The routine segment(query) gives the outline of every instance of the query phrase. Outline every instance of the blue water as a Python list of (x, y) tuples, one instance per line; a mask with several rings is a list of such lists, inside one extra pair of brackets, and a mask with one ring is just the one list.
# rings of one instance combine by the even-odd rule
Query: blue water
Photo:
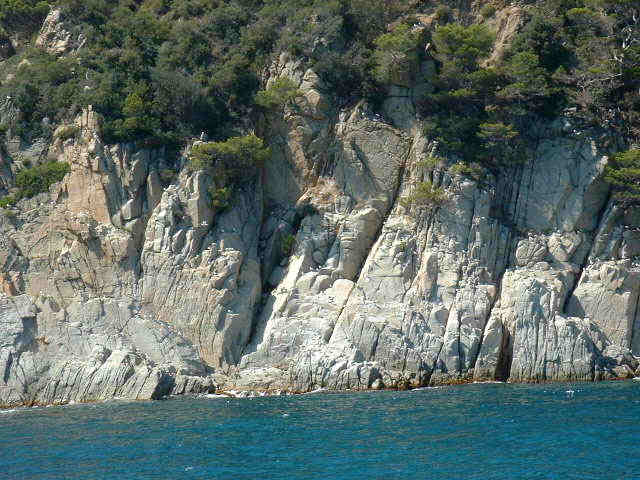
[(245, 399), (203, 398), (177, 398), (159, 402), (111, 403), (8, 411), (0, 412), (0, 478), (23, 479), (460, 479), (640, 479), (640, 381), (591, 384), (514, 385), (491, 384), (450, 387), (407, 392), (343, 393)]

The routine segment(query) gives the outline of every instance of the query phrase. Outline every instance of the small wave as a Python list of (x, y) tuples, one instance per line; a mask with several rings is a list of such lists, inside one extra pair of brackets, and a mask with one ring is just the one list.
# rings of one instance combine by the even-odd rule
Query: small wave
[(8, 414), (23, 411), (27, 409), (22, 408), (24, 409), (16, 409), (0, 410), (0, 414)]
[(308, 395), (312, 394), (323, 393), (328, 391), (328, 389), (324, 388), (320, 388), (307, 392), (301, 393), (304, 395)]

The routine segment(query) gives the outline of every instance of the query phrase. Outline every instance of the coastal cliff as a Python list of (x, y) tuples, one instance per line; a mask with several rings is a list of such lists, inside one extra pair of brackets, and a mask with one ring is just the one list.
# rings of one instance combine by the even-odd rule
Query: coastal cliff
[[(251, 129), (270, 146), (270, 156), (260, 168), (247, 170), (220, 209), (211, 200), (212, 172), (189, 167), (190, 151), (207, 142), (192, 139), (179, 151), (138, 142), (105, 143), (102, 116), (88, 106), (67, 124), (57, 125), (48, 141), (0, 152), (0, 178), (10, 190), (21, 160), (39, 148), (36, 157), (68, 164), (69, 172), (45, 192), (7, 207), (0, 223), (0, 405), (96, 401), (116, 397), (138, 399), (221, 390), (292, 391), (401, 388), (474, 381), (532, 382), (629, 378), (638, 372), (640, 353), (640, 218), (637, 210), (618, 203), (604, 177), (609, 158), (628, 144), (611, 126), (588, 124), (568, 109), (552, 118), (538, 118), (529, 125), (521, 160), (500, 169), (465, 169), (460, 155), (445, 153), (419, 112), (418, 96), (432, 88), (428, 77), (396, 79), (387, 88), (378, 108), (363, 99), (340, 103), (325, 80), (299, 58), (281, 52), (263, 73), (265, 89), (284, 78), (297, 89), (296, 99), (280, 109), (253, 115)], [(64, 31), (59, 12), (46, 17), (36, 45), (59, 55), (81, 48), (86, 39)], [(499, 35), (490, 58), (496, 57), (517, 31), (521, 10), (508, 7), (494, 19)], [(426, 181), (438, 195), (438, 202), (410, 201)], [(436, 61), (421, 57), (418, 71), (435, 71)]]

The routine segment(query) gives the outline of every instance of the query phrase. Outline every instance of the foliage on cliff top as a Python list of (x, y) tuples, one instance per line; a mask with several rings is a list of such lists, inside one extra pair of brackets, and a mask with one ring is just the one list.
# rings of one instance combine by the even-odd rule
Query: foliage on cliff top
[(613, 129), (632, 142), (640, 140), (640, 7), (637, 2), (610, 0), (540, 0), (524, 5), (525, 21), (502, 59), (489, 60), (491, 49), (491, 32), (482, 32), (483, 25), (450, 24), (437, 26), (432, 36), (434, 47), (432, 55), (437, 62), (437, 73), (433, 79), (434, 91), (426, 94), (420, 103), (428, 135), (439, 140), (442, 149), (468, 163), (477, 161), (496, 170), (521, 161), (525, 155), (524, 144), (531, 139), (530, 126), (539, 117), (554, 118), (570, 106), (573, 114), (591, 125)]
[(442, 188), (434, 186), (431, 181), (426, 180), (417, 184), (412, 192), (406, 196), (402, 197), (400, 200), (401, 205), (407, 208), (414, 207), (427, 207), (434, 208), (440, 206), (446, 199), (446, 193)]
[(2, 0), (0, 3), (0, 30), (4, 29), (10, 31), (24, 31), (30, 33), (39, 28), (50, 8), (50, 2), (38, 0)]
[(6, 196), (0, 199), (0, 207), (3, 208), (14, 204), (24, 198), (31, 198), (40, 193), (48, 192), (49, 188), (55, 183), (61, 181), (70, 170), (70, 166), (65, 162), (49, 162), (29, 168), (22, 169), (16, 175), (16, 182), (17, 192), (11, 195)]
[(196, 170), (209, 169), (224, 177), (238, 177), (246, 174), (256, 167), (261, 167), (271, 154), (270, 149), (264, 145), (263, 140), (253, 134), (240, 137), (232, 137), (222, 142), (213, 142), (197, 143), (192, 147), (189, 158), (190, 169)]
[(374, 58), (375, 66), (373, 71), (377, 80), (383, 83), (395, 83), (402, 82), (398, 77), (406, 79), (410, 81), (415, 73), (419, 60), (418, 48), (422, 42), (423, 35), (421, 30), (414, 29), (406, 23), (402, 23), (393, 30), (378, 37), (374, 42), (376, 47), (374, 53)]
[(604, 179), (612, 185), (614, 198), (623, 204), (628, 205), (632, 204), (636, 205), (640, 204), (640, 149), (631, 149), (620, 153), (611, 157), (605, 170)]
[[(524, 2), (525, 22), (502, 58), (489, 61), (495, 33), (483, 24), (473, 24), (467, 12), (458, 11), (459, 2), (409, 2), (398, 0), (117, 0), (59, 0), (53, 3), (67, 13), (64, 27), (76, 34), (82, 31), (89, 41), (75, 56), (57, 57), (33, 50), (22, 53), (30, 61), (15, 72), (16, 76), (0, 86), (0, 95), (10, 97), (21, 112), (10, 131), (29, 138), (48, 133), (46, 125), (71, 120), (81, 107), (90, 104), (105, 117), (104, 134), (106, 142), (132, 141), (150, 137), (164, 143), (180, 143), (203, 132), (218, 141), (246, 131), (246, 120), (257, 106), (277, 109), (297, 95), (294, 88), (260, 89), (269, 68), (283, 51), (317, 71), (338, 107), (365, 97), (374, 102), (384, 97), (388, 84), (408, 77), (420, 82), (420, 61), (435, 59), (435, 78), (425, 79), (434, 87), (419, 102), (429, 136), (440, 141), (441, 148), (468, 163), (479, 162), (496, 170), (520, 160), (530, 123), (540, 116), (553, 117), (572, 105), (583, 118), (618, 130), (628, 138), (640, 138), (640, 14), (637, 2), (617, 0), (541, 0)], [(7, 12), (42, 8), (43, 3), (32, 0), (6, 0), (0, 3), (5, 29), (21, 28), (7, 23)], [(434, 14), (432, 26), (423, 28), (415, 14)]]
[[(0, 88), (0, 94), (11, 97), (23, 114), (11, 130), (27, 138), (43, 134), (42, 120), (46, 118), (54, 122), (72, 118), (82, 107), (90, 104), (105, 117), (103, 134), (107, 142), (130, 141), (151, 136), (168, 143), (181, 142), (204, 131), (210, 138), (223, 139), (234, 134), (234, 130), (252, 111), (265, 69), (282, 50), (301, 56), (329, 84), (338, 99), (353, 99), (378, 90), (370, 75), (373, 41), (386, 30), (386, 25), (410, 8), (401, 0), (222, 0), (213, 2), (200, 0), (116, 0), (59, 0), (51, 4), (62, 9), (65, 28), (74, 34), (85, 33), (86, 45), (72, 58), (57, 58), (34, 51), (23, 53), (32, 64)], [(29, 0), (4, 0), (5, 14), (19, 5), (22, 12), (45, 4)], [(53, 78), (46, 72), (62, 70), (68, 75)], [(41, 23), (40, 16), (27, 15)], [(73, 65), (55, 66), (72, 61)]]
[(265, 89), (257, 92), (255, 99), (256, 104), (266, 109), (271, 110), (281, 109), (285, 106), (290, 105), (298, 98), (303, 96), (302, 92), (298, 89), (296, 84), (290, 79), (286, 77), (280, 77), (274, 81), (272, 85)]

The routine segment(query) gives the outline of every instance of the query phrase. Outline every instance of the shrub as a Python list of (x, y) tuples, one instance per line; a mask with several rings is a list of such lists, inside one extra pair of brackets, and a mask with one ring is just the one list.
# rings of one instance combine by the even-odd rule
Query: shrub
[(64, 125), (58, 129), (56, 133), (58, 138), (63, 142), (71, 138), (73, 138), (78, 134), (80, 130), (78, 126), (74, 125)]
[(486, 4), (488, 5), (483, 6), (480, 11), (480, 15), (485, 18), (489, 18), (495, 15), (495, 14), (497, 10), (495, 6), (491, 4)]
[(429, 181), (427, 180), (418, 184), (412, 193), (400, 199), (401, 205), (408, 209), (413, 206), (420, 207), (427, 207), (434, 208), (442, 205), (446, 198), (446, 193), (442, 188), (436, 187)]
[(287, 257), (293, 254), (295, 249), (296, 241), (296, 237), (292, 234), (285, 234), (281, 241), (281, 251), (283, 256)]
[(7, 30), (24, 31), (30, 33), (37, 30), (47, 14), (49, 10), (50, 6), (48, 2), (36, 0), (5, 0), (0, 3), (0, 26), (4, 26)]
[(221, 142), (210, 142), (195, 144), (190, 152), (189, 163), (191, 170), (213, 169), (219, 174), (232, 177), (241, 175), (246, 173), (248, 169), (262, 166), (270, 154), (270, 149), (264, 145), (263, 141), (253, 134), (240, 137), (233, 137)]
[(436, 10), (434, 16), (435, 21), (439, 24), (445, 24), (451, 22), (453, 19), (453, 13), (452, 9), (448, 6), (444, 5), (439, 5)]
[(480, 166), (472, 164), (468, 164), (463, 162), (459, 162), (449, 167), (449, 172), (453, 175), (460, 175), (469, 177), (478, 180), (482, 178), (484, 174), (483, 170)]
[(2, 215), (10, 219), (14, 218), (17, 216), (16, 212), (12, 210), (7, 208), (1, 207), (0, 209), (0, 213), (2, 213)]
[(215, 186), (210, 186), (208, 190), (211, 200), (211, 204), (212, 208), (221, 211), (227, 209), (230, 205), (229, 201), (231, 196), (231, 188), (229, 187), (216, 188)]
[(257, 93), (255, 97), (255, 103), (260, 106), (266, 109), (273, 110), (280, 109), (294, 103), (296, 99), (303, 96), (302, 92), (297, 87), (293, 81), (286, 77), (278, 77), (266, 90), (262, 90)]
[(15, 205), (17, 201), (15, 196), (13, 195), (8, 195), (1, 198), (0, 199), (0, 208), (5, 209), (8, 207)]
[(478, 137), (483, 140), (486, 145), (490, 147), (494, 147), (509, 141), (518, 136), (518, 132), (510, 125), (506, 125), (500, 121), (496, 123), (484, 123), (479, 125)]
[(442, 74), (453, 80), (461, 75), (468, 74), (478, 69), (478, 60), (489, 56), (496, 35), (483, 25), (472, 25), (468, 27), (458, 24), (451, 24), (437, 27), (433, 35), (433, 41), (436, 48), (436, 57), (442, 64)]
[(440, 157), (434, 156), (429, 156), (426, 158), (416, 163), (416, 166), (423, 168), (432, 169), (438, 165), (440, 163), (444, 161), (444, 159)]
[(375, 40), (376, 49), (374, 53), (374, 59), (375, 63), (374, 74), (377, 80), (383, 83), (404, 83), (406, 79), (414, 74), (419, 61), (418, 48), (422, 40), (422, 36), (421, 32), (406, 24), (400, 24), (391, 32), (382, 35)]
[(19, 189), (13, 198), (17, 201), (23, 198), (30, 198), (40, 193), (47, 192), (51, 185), (62, 180), (66, 174), (71, 170), (67, 163), (54, 161), (42, 164), (34, 167), (21, 170), (16, 174), (16, 185)]
[(604, 173), (604, 179), (613, 186), (614, 196), (619, 202), (625, 204), (640, 204), (640, 149), (631, 149), (617, 154), (610, 158)]

